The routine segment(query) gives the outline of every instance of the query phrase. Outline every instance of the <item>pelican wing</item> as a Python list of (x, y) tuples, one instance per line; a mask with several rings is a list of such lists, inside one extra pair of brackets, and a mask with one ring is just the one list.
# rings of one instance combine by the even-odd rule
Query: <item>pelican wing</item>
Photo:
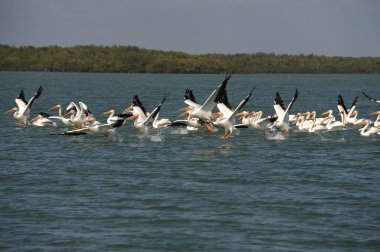
[(215, 99), (216, 98), (218, 89), (215, 89), (211, 94), (206, 101), (201, 107), (201, 109), (205, 110), (206, 111), (210, 111), (214, 108), (216, 104)]
[(63, 132), (58, 135), (83, 135), (88, 134), (89, 129), (90, 131), (89, 127), (84, 127), (84, 128), (72, 130)]
[(285, 114), (285, 110), (284, 106), (283, 101), (279, 93), (280, 92), (276, 92), (276, 96), (274, 102), (274, 109), (278, 117), (280, 117), (284, 115)]
[(27, 103), (25, 99), (24, 93), (23, 89), (22, 89), (16, 98), (15, 101), (18, 107), (19, 111), (24, 111), (26, 109)]
[(227, 74), (224, 80), (212, 93), (206, 101), (202, 106), (202, 109), (206, 111), (210, 111), (214, 108), (216, 104), (221, 98), (225, 93), (226, 86), (231, 76)]
[(217, 89), (217, 93), (215, 98), (215, 102), (217, 102), (221, 100), (222, 96), (224, 96), (226, 92), (226, 87), (228, 82), (231, 77), (231, 75), (230, 74), (226, 74), (224, 81), (219, 85)]
[(350, 118), (356, 107), (358, 99), (358, 97), (355, 97), (355, 98), (349, 110), (347, 117)]
[(254, 91), (255, 87), (253, 87), (253, 88), (249, 94), (245, 99), (240, 102), (240, 103), (235, 109), (229, 117), (229, 119), (237, 114), (241, 108), (243, 108), (249, 100), (251, 96), (253, 91)]
[(201, 105), (190, 100), (185, 100), (184, 102), (191, 107), (201, 107)]
[(347, 109), (344, 103), (343, 97), (339, 94), (338, 96), (337, 103), (338, 109), (340, 113), (345, 113), (346, 116), (347, 114)]
[(149, 115), (144, 122), (144, 124), (146, 124), (153, 121), (154, 119), (160, 111), (162, 105), (166, 99), (165, 97), (164, 97), (161, 102)]
[(299, 93), (298, 88), (297, 90), (296, 88), (295, 93), (291, 101), (287, 107), (285, 111), (285, 114), (288, 114), (295, 101), (297, 100)]
[(365, 97), (374, 102), (379, 103), (380, 103), (380, 100), (378, 100), (369, 96), (365, 93), (364, 92), (363, 90), (362, 93)]
[(223, 103), (218, 103), (217, 106), (219, 110), (223, 115), (223, 118), (230, 118), (233, 113), (229, 107), (228, 107)]

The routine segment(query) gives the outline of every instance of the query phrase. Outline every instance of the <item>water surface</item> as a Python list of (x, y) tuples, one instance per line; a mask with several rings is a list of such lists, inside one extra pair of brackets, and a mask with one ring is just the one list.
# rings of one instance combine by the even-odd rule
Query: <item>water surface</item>
[[(342, 131), (313, 134), (292, 131), (285, 141), (268, 140), (260, 131), (241, 130), (239, 135), (224, 141), (217, 138), (224, 133), (198, 132), (194, 133), (174, 129), (141, 133), (129, 125), (120, 129), (115, 137), (89, 136), (70, 137), (53, 135), (64, 128), (37, 128), (16, 126), (13, 117), (1, 114), (0, 137), (0, 250), (5, 251), (267, 251), (380, 251), (380, 173), (378, 167), (380, 152), (380, 137), (362, 138), (356, 128)], [(223, 79), (224, 75), (166, 75), (120, 74), (46, 73), (24, 73), (0, 72), (0, 108), (5, 111), (14, 106), (14, 99), (22, 87), (28, 100), (41, 84), (45, 91), (33, 105), (32, 116), (57, 104), (67, 106), (70, 101), (84, 101), (92, 110), (99, 121), (107, 120), (101, 113), (113, 108), (119, 111), (129, 106), (133, 95), (138, 93), (147, 110), (152, 110), (165, 95), (167, 99), (162, 108), (161, 116), (174, 119), (184, 105), (182, 97), (186, 88), (192, 88), (198, 101), (203, 102), (209, 94)], [(341, 93), (349, 107), (355, 96), (359, 96), (358, 109), (360, 117), (376, 119), (369, 113), (380, 109), (379, 104), (368, 101), (361, 94), (362, 89), (376, 97), (380, 97), (380, 75), (233, 75), (227, 87), (230, 103), (235, 106), (256, 86), (252, 97), (245, 110), (263, 110), (265, 115), (273, 113), (273, 99), (276, 91), (280, 92), (286, 104), (290, 100), (296, 87), (300, 90), (299, 98), (293, 108), (294, 113), (313, 109), (319, 114), (331, 108), (337, 113), (336, 104), (337, 95)]]

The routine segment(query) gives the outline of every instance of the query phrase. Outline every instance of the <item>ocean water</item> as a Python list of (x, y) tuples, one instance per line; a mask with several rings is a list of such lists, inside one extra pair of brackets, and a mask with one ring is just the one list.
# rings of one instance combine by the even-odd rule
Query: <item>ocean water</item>
[[(218, 139), (224, 132), (188, 132), (182, 128), (158, 130), (142, 133), (135, 129), (131, 122), (119, 129), (114, 137), (89, 135), (79, 136), (62, 136), (54, 134), (64, 131), (65, 127), (49, 128), (21, 127), (16, 125), (13, 116), (1, 114), (0, 134), (0, 251), (380, 251), (380, 136), (361, 137), (356, 126), (346, 130), (314, 134), (292, 130), (286, 139), (268, 139), (263, 133), (252, 129), (240, 129), (240, 134), (227, 140)], [(71, 101), (86, 103), (100, 122), (107, 119), (102, 113), (112, 108), (120, 112), (130, 105), (134, 94), (138, 94), (148, 111), (154, 110), (164, 95), (166, 99), (160, 117), (176, 119), (178, 109), (184, 107), (183, 96), (186, 88), (192, 88), (198, 101), (203, 102), (225, 76), (220, 75), (91, 74), (87, 73), (26, 73), (0, 72), (0, 107), (3, 112), (15, 106), (14, 99), (23, 87), (27, 100), (41, 84), (45, 90), (33, 105), (31, 117), (59, 103), (65, 108)], [(256, 86), (254, 93), (245, 110), (262, 110), (266, 116), (273, 113), (273, 101), (276, 91), (280, 92), (285, 103), (289, 102), (296, 87), (301, 92), (292, 112), (316, 111), (318, 115), (331, 108), (337, 116), (336, 100), (339, 93), (345, 98), (346, 105), (350, 106), (355, 96), (359, 96), (358, 106), (359, 118), (376, 119), (369, 113), (380, 110), (380, 104), (370, 102), (361, 95), (362, 90), (375, 97), (380, 97), (380, 75), (233, 75), (227, 87), (230, 103), (235, 106)]]

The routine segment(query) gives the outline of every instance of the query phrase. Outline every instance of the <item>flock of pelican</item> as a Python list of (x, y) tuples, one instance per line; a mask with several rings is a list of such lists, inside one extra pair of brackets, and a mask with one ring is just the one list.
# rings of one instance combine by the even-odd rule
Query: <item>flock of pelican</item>
[[(280, 94), (276, 92), (274, 103), (274, 114), (264, 117), (262, 111), (241, 111), (249, 100), (255, 88), (254, 86), (234, 109), (229, 103), (226, 88), (231, 75), (227, 74), (221, 84), (216, 87), (204, 103), (198, 103), (191, 89), (185, 90), (184, 101), (187, 107), (177, 110), (182, 113), (177, 117), (187, 117), (180, 120), (171, 120), (164, 118), (160, 118), (160, 111), (165, 99), (164, 97), (155, 109), (148, 113), (137, 95), (133, 96), (132, 104), (121, 113), (117, 113), (113, 110), (102, 113), (109, 116), (105, 124), (96, 120), (93, 114), (84, 102), (71, 102), (63, 112), (61, 104), (54, 106), (46, 111), (58, 110), (58, 115), (53, 116), (43, 111), (29, 121), (31, 107), (36, 100), (42, 94), (43, 88), (39, 87), (36, 93), (27, 102), (22, 89), (15, 100), (17, 106), (4, 113), (13, 113), (17, 124), (30, 125), (38, 127), (57, 126), (58, 121), (68, 129), (59, 135), (81, 135), (93, 133), (105, 135), (113, 135), (118, 128), (132, 121), (135, 127), (145, 132), (152, 128), (186, 127), (187, 131), (197, 131), (203, 129), (214, 132), (224, 128), (224, 134), (219, 138), (227, 139), (243, 128), (250, 128), (263, 131), (272, 134), (278, 134), (287, 137), (290, 129), (298, 129), (299, 131), (316, 132), (346, 129), (351, 126), (360, 126), (360, 135), (365, 136), (380, 135), (380, 111), (372, 112), (376, 117), (374, 121), (367, 119), (357, 119), (358, 113), (356, 109), (358, 97), (355, 98), (350, 108), (346, 108), (343, 98), (340, 94), (337, 99), (338, 119), (333, 114), (333, 109), (322, 113), (322, 117), (318, 117), (315, 111), (290, 114), (292, 106), (296, 101), (299, 94), (297, 88), (289, 104), (285, 106)], [(380, 101), (369, 96), (363, 92), (364, 96), (373, 102), (380, 103)], [(236, 118), (241, 118), (240, 122), (236, 123)]]

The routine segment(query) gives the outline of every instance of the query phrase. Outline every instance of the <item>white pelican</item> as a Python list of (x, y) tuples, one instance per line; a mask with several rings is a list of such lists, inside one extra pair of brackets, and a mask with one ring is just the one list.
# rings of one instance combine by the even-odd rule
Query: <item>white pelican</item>
[(125, 113), (120, 114), (116, 114), (115, 112), (116, 111), (112, 109), (108, 111), (103, 113), (103, 114), (108, 115), (110, 116), (107, 119), (107, 123), (110, 124), (111, 124), (117, 121), (121, 117), (125, 117), (127, 118), (133, 116), (133, 113), (129, 111)]
[(144, 131), (148, 130), (148, 126), (153, 123), (155, 117), (156, 117), (160, 110), (162, 105), (165, 100), (165, 98), (163, 98), (160, 104), (148, 115), (145, 109), (138, 96), (136, 94), (133, 98), (133, 105), (132, 105), (123, 111), (125, 112), (130, 111), (132, 108), (133, 114), (134, 115), (130, 117), (126, 120), (135, 120), (134, 122), (134, 126), (139, 129)]
[(352, 112), (351, 117), (347, 118), (347, 123), (352, 124), (350, 125), (355, 125), (357, 123), (365, 121), (365, 119), (361, 118), (362, 119), (357, 119), (358, 113), (356, 110)]
[(49, 119), (50, 115), (46, 113), (42, 112), (38, 114), (39, 115), (32, 119), (29, 123), (34, 126), (39, 127), (43, 127), (50, 126), (57, 127), (57, 124)]
[(268, 118), (262, 118), (263, 111), (256, 111), (258, 112), (253, 111), (250, 113), (246, 112), (248, 111), (244, 111), (242, 112), (237, 114), (237, 116), (241, 116), (242, 118), (242, 123), (240, 124), (235, 125), (235, 128), (248, 128), (246, 127), (262, 130), (268, 127), (269, 122)]
[(227, 139), (230, 138), (233, 133), (236, 129), (234, 125), (235, 125), (235, 117), (240, 109), (245, 106), (251, 96), (253, 91), (254, 91), (255, 87), (254, 87), (247, 97), (241, 101), (239, 105), (233, 110), (231, 110), (231, 106), (229, 104), (227, 96), (227, 91), (224, 91), (223, 95), (222, 96), (219, 100), (217, 106), (221, 114), (221, 117), (217, 119), (214, 123), (217, 127), (222, 127), (226, 130), (225, 131), (224, 135), (219, 138), (223, 139)]
[(76, 129), (60, 133), (60, 135), (84, 135), (90, 133), (98, 134), (102, 134), (106, 136), (113, 135), (115, 132), (116, 128), (122, 126), (124, 122), (130, 115), (126, 114), (120, 114), (117, 120), (111, 123), (109, 123), (103, 124), (99, 122), (92, 118), (89, 118), (85, 119), (85, 123), (91, 123), (91, 124), (78, 129)]
[(365, 93), (364, 92), (363, 90), (362, 93), (365, 97), (374, 102), (379, 103), (380, 103), (380, 100), (373, 98), (369, 96)]
[(308, 119), (313, 123), (309, 126), (308, 131), (309, 132), (324, 131), (328, 130), (327, 129), (327, 125), (326, 121), (330, 120), (330, 118), (328, 117), (325, 118), (321, 121), (317, 120), (315, 117), (313, 118)]
[(11, 112), (15, 114), (13, 115), (16, 120), (18, 124), (27, 124), (27, 119), (29, 118), (30, 114), (30, 110), (34, 101), (40, 96), (43, 90), (42, 86), (40, 86), (36, 93), (32, 96), (28, 102), (26, 102), (23, 89), (21, 91), (16, 98), (15, 101), (18, 107), (13, 108), (5, 112), (5, 114), (6, 114)]
[(343, 98), (341, 95), (338, 95), (337, 106), (341, 116), (341, 122), (346, 125), (349, 121), (348, 120), (349, 117), (350, 119), (351, 115), (354, 111), (355, 110), (358, 98), (359, 97), (355, 97), (355, 98), (349, 110), (345, 106)]
[(276, 92), (276, 96), (274, 102), (274, 107), (277, 117), (277, 118), (274, 122), (269, 128), (276, 128), (283, 134), (287, 134), (289, 129), (289, 124), (288, 126), (289, 118), (289, 112), (292, 106), (297, 99), (299, 93), (297, 89), (296, 89), (293, 97), (291, 101), (288, 105), (286, 109), (285, 108), (283, 104), (283, 101), (279, 93), (280, 92)]
[(204, 122), (199, 119), (200, 118), (195, 118), (189, 115), (186, 119), (182, 120), (176, 120), (174, 121), (169, 125), (166, 127), (185, 126), (188, 131), (196, 131), (202, 127), (203, 125), (204, 127)]
[(80, 128), (84, 126), (84, 124), (87, 119), (93, 119), (93, 115), (91, 111), (87, 106), (87, 105), (82, 102), (79, 102), (79, 106), (73, 102), (71, 102), (66, 109), (64, 113), (63, 117), (69, 114), (72, 114), (70, 118), (70, 120), (74, 125), (76, 127)]
[(365, 120), (363, 121), (355, 124), (358, 125), (364, 125), (364, 127), (359, 129), (361, 137), (362, 136), (367, 137), (380, 132), (380, 128), (374, 126), (370, 128), (368, 128), (373, 122), (369, 120)]
[(160, 112), (158, 112), (155, 117), (154, 116), (153, 122), (152, 124), (153, 128), (163, 128), (168, 126), (171, 125), (172, 121), (166, 118), (164, 118), (158, 119), (160, 114)]
[(377, 117), (375, 121), (374, 122), (374, 126), (376, 127), (380, 126), (380, 111), (377, 111), (370, 114), (375, 115), (377, 115)]
[(223, 94), (226, 88), (227, 83), (231, 76), (232, 75), (226, 75), (224, 80), (211, 94), (208, 98), (203, 105), (197, 103), (194, 98), (192, 94), (192, 90), (187, 89), (184, 97), (185, 103), (189, 105), (188, 107), (180, 110), (182, 112), (183, 112), (180, 116), (188, 114), (193, 117), (198, 118), (204, 122), (207, 129), (211, 130), (215, 129), (213, 128), (212, 119), (217, 119), (217, 115), (213, 114), (212, 111), (216, 105), (217, 102)]
[[(63, 124), (67, 126), (70, 126), (75, 125), (71, 122), (70, 118), (65, 118), (62, 114), (62, 112), (61, 105), (57, 104), (59, 105), (56, 105), (49, 109), (48, 112), (52, 110), (58, 110), (58, 119), (60, 119)], [(49, 117), (55, 119), (55, 117), (53, 116), (51, 117)]]

